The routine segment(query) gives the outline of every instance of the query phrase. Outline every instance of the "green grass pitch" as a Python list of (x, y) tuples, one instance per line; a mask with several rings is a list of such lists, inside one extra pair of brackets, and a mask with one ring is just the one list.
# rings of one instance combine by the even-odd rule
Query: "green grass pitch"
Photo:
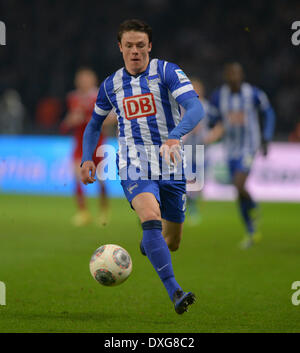
[[(139, 253), (139, 243), (142, 233), (135, 215), (125, 200), (112, 199), (112, 222), (105, 228), (99, 228), (94, 224), (81, 228), (73, 228), (69, 221), (76, 208), (72, 198), (54, 197), (0, 195), (0, 280), (6, 284), (6, 306), (0, 306), (0, 332), (104, 332), (108, 333), (129, 332), (169, 333), (216, 332), (300, 332), (300, 306), (294, 306), (290, 300), (294, 291), (290, 288), (293, 282), (300, 279), (300, 232), (299, 228), (300, 204), (261, 203), (263, 240), (255, 247), (243, 252), (237, 246), (242, 237), (243, 230), (235, 204), (228, 202), (207, 202), (202, 205), (203, 222), (195, 227), (185, 226), (181, 248), (172, 257), (177, 280), (185, 290), (192, 291), (197, 295), (197, 301), (186, 314), (180, 316), (176, 314), (164, 288), (148, 260)], [(100, 285), (89, 274), (89, 259), (96, 248), (107, 243), (119, 244), (130, 252), (133, 262), (133, 271), (128, 280), (119, 287), (107, 288)], [(97, 199), (88, 199), (89, 207), (95, 216), (97, 211)]]

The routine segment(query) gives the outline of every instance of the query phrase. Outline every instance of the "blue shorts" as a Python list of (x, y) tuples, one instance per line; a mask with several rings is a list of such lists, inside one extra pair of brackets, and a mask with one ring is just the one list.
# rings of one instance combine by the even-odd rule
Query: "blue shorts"
[(230, 175), (230, 176), (232, 180), (236, 172), (242, 172), (246, 174), (248, 174), (249, 173), (254, 159), (254, 155), (249, 154), (249, 155), (242, 156), (238, 158), (234, 159), (229, 159), (228, 163)]
[(138, 180), (134, 181), (129, 179), (127, 180), (121, 180), (121, 184), (123, 188), (127, 200), (131, 203), (134, 197), (141, 193), (146, 192), (152, 193), (155, 197), (159, 203), (161, 212), (161, 217), (168, 221), (179, 223), (183, 223), (185, 218), (186, 202), (186, 181), (178, 180)]

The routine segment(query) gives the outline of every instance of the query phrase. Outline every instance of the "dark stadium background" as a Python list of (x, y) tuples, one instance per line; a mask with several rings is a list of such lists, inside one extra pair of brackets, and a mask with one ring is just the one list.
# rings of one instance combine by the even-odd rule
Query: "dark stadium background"
[[(284, 1), (225, 1), (217, 0), (207, 1), (149, 0), (107, 1), (79, 0), (75, 1), (37, 0), (0, 0), (0, 19), (7, 24), (7, 45), (0, 47), (0, 96), (9, 87), (18, 91), (26, 110), (26, 118), (21, 131), (25, 133), (57, 133), (58, 120), (63, 116), (65, 95), (73, 86), (73, 78), (75, 70), (82, 65), (94, 67), (101, 80), (123, 64), (116, 42), (116, 34), (119, 23), (126, 18), (140, 18), (149, 22), (153, 28), (153, 48), (152, 57), (159, 57), (178, 64), (183, 67), (188, 74), (198, 76), (204, 81), (208, 96), (216, 86), (220, 84), (223, 64), (230, 59), (240, 61), (244, 67), (248, 81), (264, 89), (270, 97), (278, 117), (276, 131), (276, 139), (286, 140), (300, 118), (300, 47), (296, 47), (291, 44), (291, 24), (300, 17), (300, 4), (298, 0)], [(57, 99), (53, 119), (45, 123), (36, 121), (38, 102), (49, 97)], [(5, 133), (4, 126), (0, 127), (0, 131)]]

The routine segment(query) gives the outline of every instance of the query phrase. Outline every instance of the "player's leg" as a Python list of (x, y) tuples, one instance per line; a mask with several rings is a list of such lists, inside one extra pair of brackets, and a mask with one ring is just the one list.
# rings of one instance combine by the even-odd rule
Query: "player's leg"
[[(198, 224), (201, 220), (201, 216), (200, 211), (198, 205), (198, 201), (200, 197), (200, 192), (198, 191), (189, 191), (186, 193), (187, 197), (187, 204), (188, 218), (187, 220), (190, 225), (194, 225)], [(192, 165), (192, 172), (195, 173), (200, 168), (197, 168), (197, 164), (196, 160), (193, 160)], [(194, 180), (188, 181), (187, 184), (193, 184), (197, 181), (195, 177)]]
[(241, 170), (237, 170), (234, 175), (233, 179), (233, 183), (236, 188), (238, 195), (238, 202), (241, 216), (245, 225), (247, 235), (248, 239), (242, 243), (242, 247), (248, 247), (252, 245), (254, 241), (258, 240), (259, 237), (257, 232), (256, 225), (256, 217), (257, 203), (253, 199), (249, 192), (246, 188), (246, 184), (249, 173)]
[(183, 224), (184, 223), (178, 223), (162, 219), (162, 233), (170, 251), (174, 251), (178, 250), (182, 238)]
[(80, 160), (76, 159), (75, 159), (73, 164), (75, 180), (75, 193), (78, 210), (85, 210), (86, 208), (85, 198), (81, 182), (80, 181)]
[(191, 225), (195, 225), (201, 222), (201, 214), (198, 205), (198, 201), (200, 197), (200, 193), (195, 191), (189, 191), (191, 192), (187, 192), (187, 201), (188, 219), (188, 223)]
[(105, 184), (105, 182), (100, 180), (99, 182), (100, 186), (100, 196), (99, 194), (100, 200), (100, 215), (99, 224), (104, 226), (108, 224), (109, 222), (109, 201)]
[(161, 215), (159, 202), (157, 200), (154, 194), (148, 191), (147, 192), (143, 192), (137, 195), (132, 199), (131, 203), (132, 207), (136, 212), (140, 220), (141, 224), (142, 224), (146, 221), (152, 220), (156, 220), (161, 221)]
[(131, 181), (129, 180), (122, 180), (121, 184), (127, 199), (131, 204), (132, 208), (136, 211), (141, 223), (143, 231), (142, 246), (147, 256), (165, 287), (171, 300), (175, 303), (175, 309), (177, 313), (181, 314), (187, 311), (187, 307), (194, 302), (194, 295), (191, 293), (184, 293), (175, 278), (173, 270), (170, 252), (162, 233), (162, 226), (160, 206), (160, 192), (158, 183), (156, 181), (146, 180)]
[(107, 193), (106, 185), (104, 180), (101, 180), (102, 170), (103, 167), (101, 163), (102, 159), (102, 157), (97, 157), (95, 152), (93, 156), (93, 160), (97, 169), (97, 175), (99, 182), (99, 194), (100, 210), (100, 214), (99, 218), (96, 222), (98, 225), (103, 226), (107, 225), (109, 221), (109, 210), (110, 212), (109, 205), (109, 199)]
[(81, 181), (80, 180), (80, 166), (81, 160), (75, 157), (73, 165), (75, 180), (75, 197), (76, 203), (78, 210), (77, 212), (72, 219), (72, 223), (77, 226), (81, 226), (86, 224), (90, 222), (91, 220), (91, 216), (87, 209), (85, 197)]
[(180, 287), (175, 278), (169, 249), (162, 234), (162, 225), (159, 205), (155, 196), (150, 193), (143, 193), (136, 196), (132, 201), (132, 206), (136, 211), (142, 224), (143, 232), (143, 244), (146, 254), (160, 278), (168, 293), (170, 298), (174, 304), (175, 310), (178, 314), (182, 314), (187, 311), (188, 306), (194, 303), (195, 299), (194, 294), (190, 292), (186, 293)]
[[(185, 218), (186, 202), (186, 185), (185, 181), (160, 181), (161, 212), (163, 221), (163, 234), (166, 242), (171, 251), (175, 251), (179, 248), (182, 236), (183, 224)], [(195, 302), (195, 295), (191, 292), (184, 292), (181, 290), (177, 290), (173, 299), (175, 310), (179, 315), (187, 311), (188, 306)]]
[(143, 238), (142, 243), (146, 254), (156, 271), (164, 285), (172, 301), (176, 290), (181, 289), (178, 283), (176, 282), (173, 270), (170, 252), (162, 234), (162, 224), (159, 204), (154, 194), (147, 192), (136, 195), (131, 203), (141, 222), (143, 230)]
[(186, 204), (187, 200), (186, 189), (186, 185), (185, 181), (174, 181), (161, 180), (160, 183), (161, 212), (163, 221), (163, 234), (166, 241), (171, 251), (175, 251), (179, 248), (182, 236), (183, 227), (183, 223), (185, 219)]

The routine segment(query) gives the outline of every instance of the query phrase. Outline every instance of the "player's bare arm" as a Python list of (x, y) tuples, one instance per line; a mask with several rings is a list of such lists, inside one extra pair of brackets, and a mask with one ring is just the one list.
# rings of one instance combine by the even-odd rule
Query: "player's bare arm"
[(118, 122), (116, 113), (112, 110), (108, 115), (104, 121), (102, 125), (102, 131), (104, 134), (105, 135), (109, 135), (111, 130), (112, 129), (117, 126)]
[(107, 116), (104, 121), (102, 125), (102, 128), (112, 126), (117, 124), (117, 117), (116, 113), (112, 110)]

